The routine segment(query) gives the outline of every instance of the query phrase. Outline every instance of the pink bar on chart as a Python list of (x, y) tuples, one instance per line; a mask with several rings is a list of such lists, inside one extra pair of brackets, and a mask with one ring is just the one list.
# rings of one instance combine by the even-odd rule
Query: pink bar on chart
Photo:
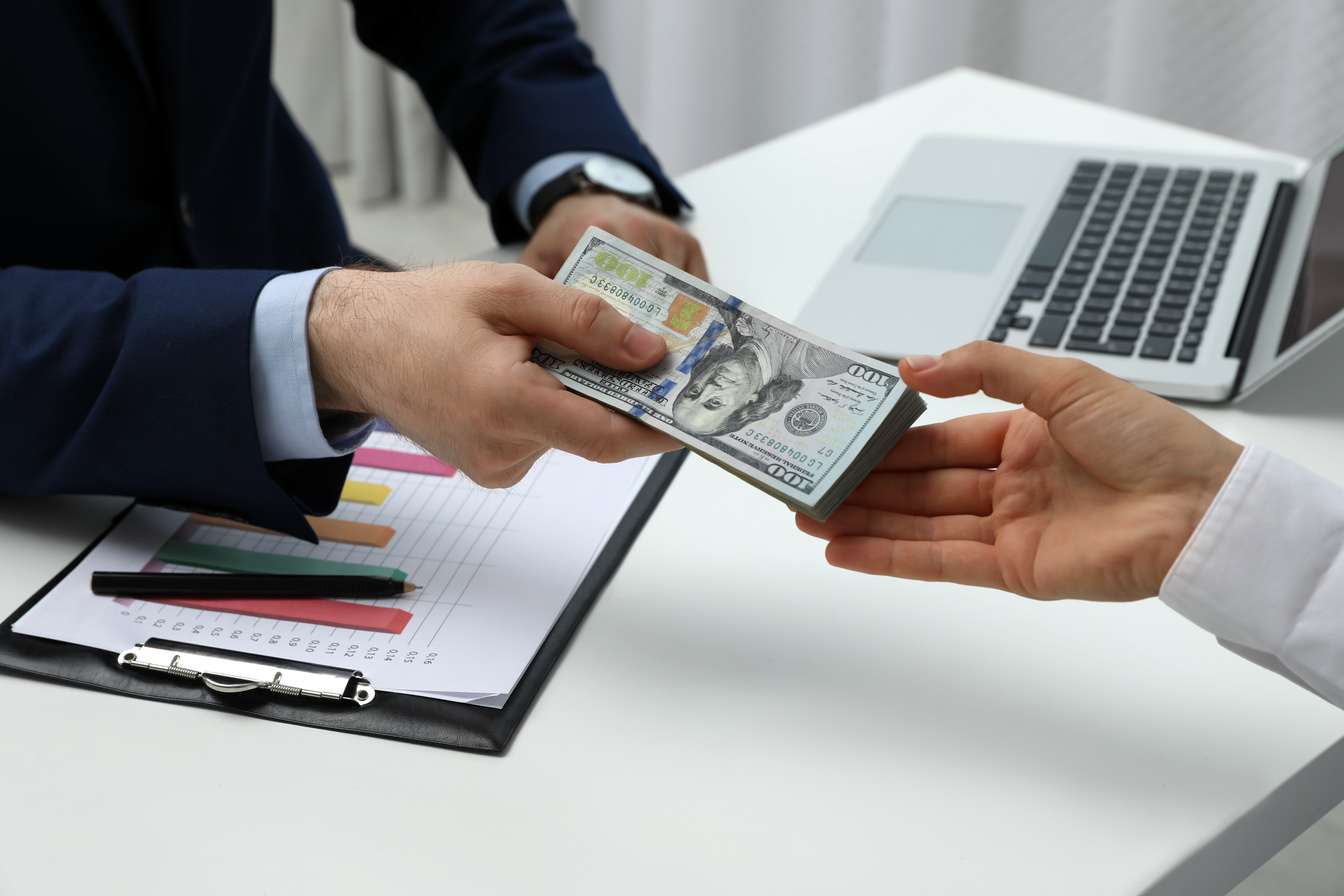
[(456, 474), (457, 469), (431, 456), (383, 449), (362, 447), (357, 449), (354, 453), (353, 463), (357, 465), (397, 471), (451, 477)]
[(357, 604), (343, 601), (322, 599), (256, 598), (156, 598), (145, 602), (293, 622), (402, 635), (413, 614), (397, 608)]

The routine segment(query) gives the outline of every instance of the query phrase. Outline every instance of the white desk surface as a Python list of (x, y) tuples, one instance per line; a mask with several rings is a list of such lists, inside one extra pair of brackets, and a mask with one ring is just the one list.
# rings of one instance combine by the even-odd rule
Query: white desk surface
[[(323, 893), (706, 893), (1137, 894), (1165, 879), (1153, 892), (1222, 893), (1344, 796), (1338, 749), (1302, 771), (1344, 734), (1344, 712), (1231, 654), (1155, 600), (1132, 605), (1040, 604), (989, 591), (861, 577), (826, 567), (821, 544), (799, 534), (785, 508), (692, 456), (570, 648), (503, 758), (327, 732), (0, 675), (0, 893)], [(717, 283), (782, 316), (795, 315), (837, 251), (863, 223), (872, 197), (919, 135), (942, 131), (1202, 149), (1230, 142), (968, 72), (954, 72), (682, 176)], [(0, 610), (8, 614), (96, 535), (120, 501), (68, 498), (34, 501), (0, 498)], [(1235, 439), (1255, 439), (1343, 482), (1332, 460), (1344, 421), (1311, 391), (1285, 392), (1280, 403), (1198, 412)], [(987, 400), (934, 401), (929, 420), (989, 406)]]

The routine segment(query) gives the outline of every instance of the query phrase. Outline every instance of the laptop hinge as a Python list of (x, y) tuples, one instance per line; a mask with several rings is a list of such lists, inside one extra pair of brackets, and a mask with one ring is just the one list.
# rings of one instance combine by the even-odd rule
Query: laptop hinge
[(1239, 312), (1225, 355), (1240, 360), (1231, 395), (1239, 392), (1248, 359), (1254, 344), (1256, 332), (1265, 303), (1297, 191), (1293, 183), (1282, 181), (1278, 185)]

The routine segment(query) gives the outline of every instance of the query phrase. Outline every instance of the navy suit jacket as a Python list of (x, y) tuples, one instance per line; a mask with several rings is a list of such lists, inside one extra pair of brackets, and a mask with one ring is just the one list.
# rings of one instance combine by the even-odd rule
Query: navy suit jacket
[[(356, 259), (325, 172), (270, 85), (271, 5), (265, 0), (0, 0), (0, 79), (6, 98), (0, 146), (0, 328), (0, 491), (16, 494), (93, 493), (135, 496), (157, 503), (228, 513), (270, 528), (312, 537), (302, 514), (331, 512), (348, 466), (348, 458), (263, 464), (253, 415), (248, 368), (251, 314), (259, 290), (277, 273), (341, 264)], [(667, 209), (684, 204), (629, 126), (560, 0), (355, 0), (359, 39), (416, 79), (491, 212), (497, 234), (504, 242), (525, 236), (508, 204), (508, 188), (535, 160), (569, 149), (599, 150), (635, 162), (655, 178)]]

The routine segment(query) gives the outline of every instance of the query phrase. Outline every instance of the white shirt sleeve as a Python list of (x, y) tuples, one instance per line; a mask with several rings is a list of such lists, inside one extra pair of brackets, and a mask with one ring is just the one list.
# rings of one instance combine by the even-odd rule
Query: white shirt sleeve
[(353, 429), (326, 431), (318, 417), (309, 363), (307, 336), (307, 314), (313, 291), (321, 277), (331, 268), (281, 275), (268, 282), (259, 293), (253, 316), (249, 363), (254, 411), (263, 459), (267, 462), (299, 458), (335, 457), (355, 450), (373, 430), (375, 421), (362, 422)]
[(1159, 596), (1166, 604), (1216, 636), (1227, 648), (1312, 690), (1334, 704), (1344, 707), (1344, 489), (1261, 447), (1248, 446), (1165, 579)]

